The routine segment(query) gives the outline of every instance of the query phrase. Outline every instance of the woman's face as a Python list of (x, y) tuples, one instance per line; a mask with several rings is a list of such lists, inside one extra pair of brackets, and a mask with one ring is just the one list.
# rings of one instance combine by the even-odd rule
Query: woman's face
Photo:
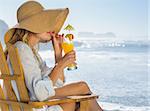
[(52, 38), (50, 33), (46, 32), (42, 33), (39, 33), (35, 35), (40, 39), (40, 42), (45, 43), (51, 40)]

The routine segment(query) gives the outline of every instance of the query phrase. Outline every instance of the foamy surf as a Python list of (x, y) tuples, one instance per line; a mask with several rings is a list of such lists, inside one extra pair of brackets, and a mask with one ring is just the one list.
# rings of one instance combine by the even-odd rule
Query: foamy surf
[(103, 102), (99, 102), (100, 105), (104, 111), (150, 111), (150, 106), (144, 106), (140, 107), (128, 106), (123, 105), (114, 103)]

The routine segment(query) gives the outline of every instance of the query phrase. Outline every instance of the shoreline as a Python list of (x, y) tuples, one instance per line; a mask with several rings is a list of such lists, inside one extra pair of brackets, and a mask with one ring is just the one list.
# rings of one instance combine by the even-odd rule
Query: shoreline
[(103, 109), (105, 111), (149, 111), (150, 110), (150, 106), (142, 106), (138, 107), (134, 106), (127, 106), (120, 104), (115, 103), (103, 102), (98, 102)]

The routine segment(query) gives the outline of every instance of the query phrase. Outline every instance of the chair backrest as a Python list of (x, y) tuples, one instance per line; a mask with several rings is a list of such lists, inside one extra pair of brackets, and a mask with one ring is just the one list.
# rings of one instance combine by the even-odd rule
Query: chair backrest
[(27, 88), (25, 84), (24, 75), (23, 67), (22, 66), (18, 52), (18, 50), (14, 45), (8, 44), (7, 43), (8, 52), (10, 59), (11, 64), (13, 69), (14, 74), (12, 74), (18, 76), (18, 79), (16, 79), (17, 86), (19, 93), (21, 102), (29, 102), (29, 97)]
[[(1, 43), (0, 44), (0, 65), (1, 79), (3, 79), (3, 86), (0, 87), (0, 100), (14, 101), (18, 101), (14, 90), (11, 83), (12, 80), (15, 80), (17, 87), (20, 99), (20, 102), (29, 102), (29, 98), (28, 91), (25, 84), (24, 77), (23, 68), (19, 57), (18, 50), (15, 46), (11, 44), (7, 44), (8, 54), (10, 59), (11, 65), (13, 69), (13, 75), (10, 74), (10, 72), (6, 58), (4, 54), (4, 52)], [(11, 109), (14, 111), (21, 111), (22, 109), (22, 108), (27, 111), (29, 111), (29, 109), (27, 108), (25, 108), (16, 104), (11, 104)], [(8, 107), (8, 104), (2, 104), (0, 103), (2, 111), (8, 111), (6, 110), (7, 108), (5, 107)], [(4, 93), (5, 91), (6, 93), (6, 94)]]

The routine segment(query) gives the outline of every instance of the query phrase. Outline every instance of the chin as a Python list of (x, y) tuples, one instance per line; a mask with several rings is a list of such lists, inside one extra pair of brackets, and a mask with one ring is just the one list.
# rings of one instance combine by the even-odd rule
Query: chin
[(51, 41), (52, 40), (40, 40), (41, 43), (47, 43)]

